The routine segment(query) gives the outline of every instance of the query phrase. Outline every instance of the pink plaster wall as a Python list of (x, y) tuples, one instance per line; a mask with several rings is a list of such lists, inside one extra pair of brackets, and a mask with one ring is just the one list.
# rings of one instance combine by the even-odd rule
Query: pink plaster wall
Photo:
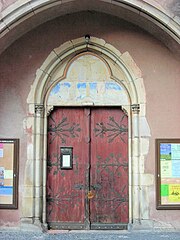
[[(142, 72), (147, 96), (147, 119), (150, 126), (152, 136), (150, 140), (150, 150), (145, 163), (145, 168), (147, 173), (155, 174), (155, 138), (164, 138), (179, 137), (180, 127), (180, 107), (179, 109), (180, 96), (179, 92), (180, 86), (180, 63), (172, 53), (153, 37), (142, 30), (119, 19), (103, 14), (99, 14), (92, 12), (77, 13), (79, 14), (68, 15), (63, 18), (59, 18), (42, 25), (22, 37), (7, 49), (0, 57), (0, 94), (1, 98), (0, 103), (0, 138), (10, 137), (20, 138), (20, 154), (19, 205), (19, 209), (14, 211), (8, 210), (0, 210), (0, 224), (6, 224), (11, 225), (16, 224), (20, 221), (21, 211), (21, 193), (23, 190), (23, 175), (26, 159), (26, 136), (23, 131), (23, 120), (26, 115), (27, 107), (26, 100), (35, 76), (36, 71), (42, 64), (51, 51), (63, 43), (69, 40), (81, 37), (87, 34), (100, 38), (111, 44), (122, 52), (128, 51)], [(151, 187), (150, 196), (151, 200), (150, 207), (151, 219), (164, 221), (165, 220), (176, 223), (178, 217), (175, 211), (156, 211), (155, 206), (155, 192), (154, 187)]]
[(0, 0), (0, 11), (2, 11), (8, 7), (9, 6), (16, 2), (18, 0)]

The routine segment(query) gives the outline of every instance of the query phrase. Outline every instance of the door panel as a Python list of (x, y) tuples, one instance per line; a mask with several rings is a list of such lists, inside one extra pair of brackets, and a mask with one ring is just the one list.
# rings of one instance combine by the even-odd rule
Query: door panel
[[(47, 183), (47, 221), (50, 228), (69, 229), (87, 229), (91, 227), (93, 229), (107, 228), (112, 229), (119, 229), (124, 224), (128, 224), (128, 135), (127, 128), (128, 122), (127, 117), (120, 108), (94, 108), (90, 109), (76, 108), (58, 108), (51, 113), (48, 120), (48, 150)], [(68, 170), (64, 170), (60, 168), (60, 147), (73, 147), (73, 168)]]
[[(89, 134), (89, 124), (88, 115), (84, 109), (80, 108), (73, 109), (69, 108), (61, 108), (52, 112), (48, 120), (48, 162), (47, 171), (48, 169), (47, 178), (47, 221), (52, 228), (54, 227), (63, 228), (82, 228), (85, 221), (85, 195), (86, 177), (88, 169), (89, 155), (89, 143), (86, 138)], [(68, 146), (73, 147), (73, 169), (66, 170), (60, 169), (60, 147), (64, 146)]]
[(127, 123), (128, 125), (127, 116), (120, 109), (100, 108), (98, 109), (94, 109), (91, 113), (91, 161), (90, 182), (91, 190), (94, 196), (90, 201), (90, 220), (93, 228), (104, 228), (103, 225), (114, 224), (115, 228), (119, 228), (115, 225), (118, 223), (128, 223), (128, 150), (127, 148), (128, 144)]

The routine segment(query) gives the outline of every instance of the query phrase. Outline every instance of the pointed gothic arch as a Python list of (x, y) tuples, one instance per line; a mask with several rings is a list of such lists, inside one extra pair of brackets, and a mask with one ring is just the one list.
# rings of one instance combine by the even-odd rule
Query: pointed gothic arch
[[(129, 203), (129, 222), (130, 224), (136, 220), (149, 219), (148, 201), (142, 201), (144, 195), (147, 190), (145, 183), (142, 187), (141, 179), (150, 178), (149, 174), (145, 174), (143, 169), (145, 155), (148, 153), (148, 148), (150, 133), (149, 127), (146, 118), (146, 99), (144, 86), (141, 71), (133, 60), (128, 52), (121, 53), (111, 45), (100, 39), (93, 37), (89, 39), (81, 38), (69, 41), (52, 51), (42, 65), (37, 71), (36, 77), (30, 91), (27, 101), (29, 108), (26, 121), (27, 129), (33, 130), (28, 132), (27, 155), (27, 159), (25, 171), (24, 192), (23, 199), (22, 222), (27, 221), (37, 224), (46, 224), (46, 177), (47, 155), (47, 116), (54, 106), (63, 105), (57, 101), (48, 103), (49, 95), (55, 85), (67, 78), (67, 74), (70, 67), (79, 57), (88, 54), (100, 60), (103, 65), (107, 68), (107, 72), (109, 79), (123, 87), (124, 94), (126, 94), (126, 98), (125, 102), (118, 101), (117, 105), (122, 106), (126, 111), (129, 117)], [(75, 105), (89, 105), (89, 102), (75, 102)], [(142, 144), (147, 147), (141, 148)]]

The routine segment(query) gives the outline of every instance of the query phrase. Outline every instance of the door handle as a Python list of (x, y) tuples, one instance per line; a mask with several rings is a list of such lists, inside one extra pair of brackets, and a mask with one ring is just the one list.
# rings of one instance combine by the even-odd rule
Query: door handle
[(91, 191), (89, 191), (87, 195), (87, 198), (90, 199), (94, 198), (95, 196), (95, 192)]

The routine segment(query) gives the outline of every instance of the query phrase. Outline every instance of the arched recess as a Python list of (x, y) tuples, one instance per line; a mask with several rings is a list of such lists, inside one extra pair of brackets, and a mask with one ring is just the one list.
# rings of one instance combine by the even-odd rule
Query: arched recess
[(141, 72), (127, 51), (122, 54), (111, 45), (100, 39), (94, 37), (88, 38), (89, 37), (72, 40), (67, 42), (52, 51), (43, 64), (37, 71), (36, 77), (30, 91), (27, 101), (29, 107), (26, 122), (26, 127), (28, 136), (27, 149), (27, 159), (25, 171), (24, 188), (22, 211), (22, 222), (27, 222), (46, 225), (46, 178), (47, 156), (47, 116), (55, 105), (83, 105), (88, 106), (93, 104), (97, 106), (97, 103), (88, 100), (72, 103), (68, 101), (59, 103), (57, 99), (53, 102), (49, 94), (52, 93), (53, 89), (58, 83), (62, 83), (67, 78), (68, 72), (74, 61), (85, 54), (94, 56), (95, 58), (99, 58), (106, 67), (107, 71), (108, 81), (115, 83), (122, 87), (124, 96), (123, 100), (117, 99), (116, 106), (120, 106), (127, 112), (129, 121), (128, 125), (129, 127), (129, 223), (139, 222), (143, 219), (149, 220), (148, 187), (153, 184), (151, 175), (144, 172), (144, 160), (148, 151), (150, 132), (146, 117), (146, 96)]
[[(146, 1), (132, 0), (134, 1), (126, 0), (116, 0), (112, 1), (108, 0), (95, 0), (91, 1), (85, 0), (71, 0), (65, 1), (53, 0), (28, 0), (24, 1), (20, 0), (14, 0), (12, 4), (9, 3), (0, 4), (0, 11), (2, 7), (0, 30), (1, 35), (0, 36), (1, 40), (0, 45), (0, 52), (4, 51), (4, 50), (18, 38), (36, 26), (57, 17), (72, 13), (83, 11), (93, 11), (102, 12), (119, 17), (139, 26), (149, 32), (164, 43), (168, 48), (172, 49), (177, 53), (180, 40), (179, 35), (179, 19), (178, 14), (173, 11), (178, 7), (171, 1)], [(169, 5), (169, 8), (165, 8), (164, 5)], [(5, 8), (7, 4), (10, 6)]]

